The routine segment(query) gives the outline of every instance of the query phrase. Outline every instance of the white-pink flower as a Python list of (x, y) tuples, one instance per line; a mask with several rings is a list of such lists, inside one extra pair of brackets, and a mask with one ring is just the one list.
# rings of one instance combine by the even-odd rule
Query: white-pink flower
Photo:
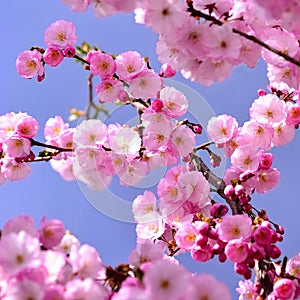
[(48, 47), (56, 47), (62, 49), (66, 48), (68, 46), (73, 46), (77, 41), (77, 37), (75, 31), (76, 29), (73, 23), (65, 20), (58, 20), (50, 25), (46, 30), (44, 34), (44, 38), (45, 42)]
[(170, 138), (170, 142), (169, 146), (168, 146), (173, 153), (176, 154), (178, 153), (181, 157), (188, 156), (193, 150), (195, 146), (195, 135), (192, 131), (191, 129), (181, 126), (177, 126), (173, 131)]
[(179, 228), (176, 233), (174, 237), (175, 240), (177, 245), (183, 250), (188, 251), (192, 248), (195, 243), (196, 238), (198, 234), (198, 232), (196, 228), (193, 224), (189, 223), (183, 223)]
[(89, 59), (91, 73), (94, 75), (99, 75), (103, 81), (104, 80), (109, 78), (113, 75), (116, 70), (116, 64), (113, 58), (109, 54), (98, 52), (94, 52), (91, 56), (90, 61)]
[(9, 157), (14, 158), (23, 157), (27, 156), (30, 152), (31, 147), (31, 143), (29, 139), (21, 137), (16, 136), (12, 136), (6, 140), (2, 145), (3, 149)]
[(163, 103), (164, 109), (164, 111), (169, 117), (174, 118), (178, 118), (184, 115), (186, 112), (188, 108), (188, 102), (185, 96), (181, 91), (177, 90), (173, 87), (165, 86), (160, 92), (160, 98)]
[(226, 215), (222, 220), (222, 222), (217, 225), (218, 234), (220, 239), (226, 242), (228, 242), (235, 239), (240, 239), (245, 240), (251, 236), (252, 232), (252, 226), (251, 228), (252, 223), (251, 219), (248, 216), (244, 215)]
[(123, 86), (121, 82), (117, 80), (110, 79), (106, 79), (98, 84), (95, 89), (99, 99), (100, 104), (101, 103), (110, 102), (114, 102), (118, 100), (120, 92), (124, 91), (123, 90)]
[(287, 124), (286, 121), (282, 121), (282, 122), (274, 124), (273, 126), (274, 130), (274, 136), (272, 140), (272, 145), (275, 146), (282, 146), (287, 144), (292, 141), (295, 135), (295, 126)]
[(2, 235), (6, 235), (12, 233), (19, 233), (20, 231), (24, 231), (28, 233), (30, 235), (34, 237), (38, 235), (38, 232), (35, 227), (34, 220), (34, 219), (26, 215), (21, 215), (19, 216), (11, 219), (4, 224), (2, 231)]
[(231, 157), (231, 161), (232, 165), (244, 171), (246, 171), (255, 172), (257, 169), (259, 165), (259, 160), (261, 153), (261, 149), (260, 151), (258, 147), (249, 145), (243, 145), (236, 148)]
[(218, 144), (221, 144), (226, 142), (230, 140), (236, 132), (238, 128), (238, 124), (236, 120), (236, 119), (231, 116), (224, 114), (225, 115), (220, 115), (216, 117), (212, 117), (209, 121), (207, 127), (207, 132), (209, 136), (212, 141)]
[(180, 299), (180, 297), (183, 297), (186, 292), (186, 288), (189, 282), (190, 278), (190, 274), (180, 265), (175, 264), (165, 260), (159, 260), (152, 263), (147, 269), (144, 275), (143, 280), (146, 289), (146, 293), (149, 295), (149, 299), (163, 300), (170, 299)]
[(52, 118), (50, 118), (48, 119), (45, 125), (44, 130), (44, 135), (47, 140), (54, 139), (58, 137), (65, 129), (69, 128), (69, 124), (64, 122), (61, 116), (56, 116)]
[(264, 123), (273, 124), (279, 122), (280, 122), (286, 118), (285, 105), (284, 101), (278, 98), (276, 95), (272, 94), (266, 94), (268, 95), (261, 96), (253, 102), (251, 107), (249, 110), (251, 118), (255, 120), (260, 123)]
[(256, 175), (256, 181), (255, 188), (257, 193), (264, 193), (272, 189), (279, 183), (280, 177), (280, 173), (277, 169), (273, 168), (272, 169), (264, 170), (259, 171)]
[(11, 181), (19, 181), (23, 179), (30, 173), (32, 169), (30, 165), (27, 163), (18, 163), (13, 159), (7, 159), (9, 160), (5, 160), (3, 167), (3, 173), (6, 178)]
[(36, 75), (42, 76), (44, 72), (44, 67), (41, 63), (41, 54), (36, 50), (31, 51), (27, 50), (27, 51), (22, 52), (18, 57), (16, 61), (16, 67), (19, 74), (20, 75), (25, 78), (30, 79), (34, 77)]
[(141, 215), (142, 216), (148, 213), (157, 211), (156, 198), (154, 194), (150, 191), (145, 191), (144, 194), (140, 195), (137, 196), (134, 200), (132, 205), (132, 209), (134, 216), (134, 217), (137, 221)]

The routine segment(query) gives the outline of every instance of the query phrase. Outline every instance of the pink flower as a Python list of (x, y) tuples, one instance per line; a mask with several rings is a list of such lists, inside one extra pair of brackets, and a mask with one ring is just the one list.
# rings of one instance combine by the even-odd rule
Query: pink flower
[(161, 77), (167, 78), (175, 76), (176, 72), (177, 71), (173, 69), (170, 65), (171, 64), (165, 63), (161, 66), (160, 72), (160, 76), (163, 76)]
[(284, 101), (280, 100), (276, 95), (272, 94), (268, 94), (266, 95), (260, 96), (258, 99), (254, 100), (253, 104), (249, 110), (251, 118), (255, 120), (260, 123), (267, 123), (272, 125), (272, 124), (280, 122), (285, 119), (286, 115), (285, 110), (285, 105)]
[(104, 80), (109, 78), (115, 73), (116, 69), (116, 64), (114, 60), (111, 56), (111, 55), (99, 52), (94, 52), (90, 59), (90, 69), (92, 74), (95, 75), (99, 75), (103, 81)]
[(229, 242), (230, 240), (239, 239), (245, 240), (246, 239), (252, 234), (252, 227), (251, 229), (252, 222), (250, 218), (248, 216), (244, 215), (226, 215), (222, 220), (222, 222), (217, 225), (218, 232), (219, 236), (220, 239), (226, 242)]
[(60, 300), (64, 300), (64, 290), (63, 286), (59, 285), (49, 285), (46, 287), (45, 294), (43, 300), (54, 300), (52, 299)]
[(240, 295), (239, 300), (247, 300), (256, 299), (256, 298), (258, 295), (256, 291), (256, 287), (255, 286), (250, 280), (245, 280), (247, 281), (239, 281), (239, 286), (236, 290)]
[(121, 82), (117, 80), (110, 79), (106, 79), (97, 85), (95, 90), (98, 96), (99, 100), (100, 103), (109, 102), (114, 102), (118, 100), (119, 95), (123, 90), (123, 86)]
[(287, 115), (286, 123), (290, 125), (296, 125), (300, 124), (300, 105), (298, 104), (297, 104), (290, 107), (289, 107)]
[(288, 125), (285, 120), (281, 122), (273, 125), (274, 131), (274, 136), (272, 140), (272, 145), (275, 146), (282, 146), (287, 144), (292, 141), (295, 135), (295, 129), (294, 125)]
[(231, 300), (231, 297), (230, 292), (227, 286), (223, 283), (216, 280), (213, 276), (206, 274), (199, 274), (201, 275), (196, 275), (192, 277), (192, 279), (190, 283), (190, 291), (187, 291), (187, 295), (188, 295), (186, 299), (193, 300), (205, 299), (210, 300), (215, 300), (219, 299), (226, 300)]
[(156, 244), (149, 240), (145, 240), (137, 244), (136, 249), (132, 251), (129, 256), (128, 261), (132, 266), (138, 267), (143, 264), (163, 259), (164, 255), (164, 248), (165, 248), (163, 244)]
[(174, 118), (178, 118), (182, 116), (186, 113), (188, 106), (188, 102), (185, 96), (181, 91), (177, 90), (173, 87), (165, 86), (160, 92), (160, 99), (162, 100), (164, 108), (164, 111), (169, 117)]
[(195, 146), (195, 134), (188, 128), (181, 126), (177, 126), (173, 131), (170, 138), (170, 142), (168, 147), (171, 149), (174, 154), (177, 153), (182, 157), (187, 156), (192, 152)]
[(118, 75), (122, 80), (127, 81), (135, 77), (140, 73), (146, 68), (146, 64), (139, 53), (135, 51), (130, 51), (122, 53), (121, 54), (117, 56), (115, 60), (116, 66), (116, 70)]
[(185, 294), (186, 290), (190, 277), (188, 273), (182, 266), (163, 260), (159, 260), (152, 263), (147, 269), (144, 275), (143, 280), (146, 289), (146, 293), (149, 295), (149, 299), (163, 300), (168, 299), (178, 299)]
[(251, 141), (251, 147), (256, 146), (261, 148), (265, 150), (267, 150), (271, 149), (271, 142), (274, 135), (274, 129), (268, 124), (262, 124), (254, 120), (250, 120), (250, 121), (244, 123), (241, 132), (245, 139)]
[(255, 229), (253, 236), (255, 241), (255, 242), (261, 246), (265, 246), (270, 244), (272, 240), (273, 231), (269, 228), (266, 226), (262, 226), (258, 225)]
[(44, 73), (44, 67), (41, 63), (41, 54), (36, 50), (31, 51), (27, 50), (27, 51), (22, 52), (18, 57), (16, 61), (16, 67), (19, 74), (20, 75), (25, 78), (30, 79), (34, 77), (36, 75), (42, 76)]
[(65, 5), (69, 5), (71, 6), (71, 10), (75, 12), (85, 12), (87, 9), (91, 1), (92, 0), (62, 0), (62, 1)]
[(132, 209), (135, 219), (138, 220), (139, 216), (141, 216), (148, 213), (157, 211), (156, 202), (156, 198), (154, 194), (150, 191), (145, 191), (143, 195), (138, 195), (134, 200), (132, 205)]
[(54, 139), (58, 137), (61, 133), (63, 131), (69, 127), (69, 125), (68, 123), (64, 123), (63, 119), (59, 116), (55, 116), (55, 117), (48, 119), (45, 125), (44, 130), (44, 135), (47, 140)]
[(45, 42), (48, 47), (53, 47), (63, 49), (67, 47), (68, 46), (73, 46), (77, 41), (77, 37), (75, 33), (75, 27), (72, 22), (70, 22), (63, 20), (59, 20), (54, 23), (51, 24), (46, 30), (44, 34), (44, 38)]
[(264, 193), (272, 189), (279, 183), (280, 177), (280, 173), (277, 169), (273, 168), (272, 169), (264, 170), (259, 171), (256, 176), (256, 181), (255, 188), (257, 193)]
[(182, 226), (180, 226), (174, 237), (177, 245), (183, 250), (188, 251), (192, 248), (195, 242), (197, 234), (198, 234), (197, 230), (192, 224), (188, 223), (183, 223)]
[(24, 138), (16, 136), (12, 136), (6, 140), (3, 144), (3, 148), (6, 153), (9, 157), (15, 158), (19, 157), (23, 157), (27, 156), (30, 152), (31, 147), (31, 143), (29, 139)]
[(63, 60), (64, 59), (64, 55), (62, 51), (58, 48), (53, 47), (48, 47), (43, 55), (43, 59), (45, 63), (53, 67), (55, 67), (59, 65)]
[(138, 98), (152, 98), (156, 97), (157, 93), (160, 91), (162, 83), (161, 79), (158, 74), (156, 74), (153, 70), (147, 69), (146, 69), (140, 73), (135, 77), (134, 78), (129, 80), (129, 89), (133, 97)]
[(40, 232), (39, 238), (41, 243), (48, 249), (52, 248), (56, 246), (60, 243), (65, 231), (63, 223), (59, 220), (54, 219), (47, 221), (46, 222), (46, 217), (43, 217), (40, 224), (39, 234)]
[(119, 174), (120, 180), (120, 184), (126, 186), (133, 186), (140, 182), (146, 175), (148, 170), (148, 166), (146, 162), (135, 160), (134, 160), (129, 163), (121, 174)]
[(3, 236), (0, 241), (0, 260), (3, 271), (9, 274), (15, 274), (20, 271), (26, 267), (36, 266), (40, 264), (39, 258), (40, 252), (39, 242), (37, 238), (33, 237), (24, 231), (20, 231), (19, 233), (11, 233)]
[(262, 153), (260, 159), (259, 166), (261, 169), (266, 170), (270, 169), (271, 166), (273, 161), (273, 154), (271, 153)]
[(77, 276), (82, 279), (89, 278), (95, 279), (99, 276), (101, 272), (105, 273), (105, 267), (104, 267), (101, 259), (100, 258), (98, 253), (95, 248), (86, 244), (84, 245), (83, 245), (76, 251), (71, 252), (70, 257), (70, 261), (72, 265), (74, 274), (75, 273), (79, 275)]
[(37, 134), (39, 127), (39, 125), (35, 118), (32, 117), (26, 114), (22, 114), (20, 118), (17, 120), (16, 129), (16, 133), (20, 136), (26, 138), (32, 138)]
[(66, 286), (65, 295), (64, 293), (65, 300), (72, 300), (76, 299), (87, 300), (102, 300), (106, 299), (107, 293), (103, 285), (98, 284), (93, 280), (91, 278), (87, 278), (83, 280), (76, 278), (67, 283)]
[(290, 279), (285, 278), (281, 278), (274, 283), (273, 290), (274, 295), (279, 299), (293, 299), (294, 294), (296, 289), (295, 283)]
[(244, 261), (245, 261), (249, 254), (249, 248), (248, 243), (244, 242), (243, 241), (238, 239), (234, 239), (234, 240), (229, 241), (227, 245), (225, 247), (225, 253), (229, 260), (236, 263), (240, 263)]
[(101, 120), (95, 119), (88, 119), (90, 120), (85, 120), (78, 125), (80, 126), (77, 126), (76, 131), (74, 135), (74, 143), (78, 145), (87, 146), (94, 146), (97, 144), (103, 145), (106, 140), (107, 127), (106, 126)]
[(300, 253), (298, 253), (298, 254), (294, 256), (288, 260), (286, 268), (286, 272), (299, 279), (300, 279)]
[(113, 141), (111, 146), (113, 151), (117, 154), (122, 154), (131, 157), (133, 157), (138, 154), (138, 152), (141, 146), (141, 138), (138, 133), (138, 132), (133, 129), (134, 128), (122, 127), (114, 137)]
[(243, 145), (236, 148), (231, 157), (231, 161), (232, 165), (244, 171), (246, 171), (255, 172), (257, 169), (259, 165), (259, 160), (261, 153), (261, 149), (260, 151), (257, 147), (253, 147), (250, 145)]
[(200, 245), (195, 244), (190, 251), (192, 259), (199, 262), (204, 262), (209, 261), (212, 257), (213, 256), (212, 247), (208, 244), (200, 246)]
[(171, 32), (176, 28), (180, 28), (184, 23), (186, 19), (186, 15), (185, 8), (182, 2), (175, 2), (171, 0), (154, 0), (150, 1), (147, 1), (144, 10), (144, 22), (146, 26), (151, 27), (154, 32), (167, 34)]
[(30, 173), (32, 169), (30, 165), (27, 163), (18, 163), (13, 160), (9, 159), (11, 160), (7, 160), (4, 165), (4, 169), (3, 173), (6, 178), (11, 181), (18, 181), (23, 179)]
[(36, 229), (35, 228), (34, 219), (28, 216), (24, 215), (19, 216), (11, 219), (4, 224), (2, 231), (2, 235), (6, 235), (12, 233), (19, 233), (20, 231), (24, 231), (30, 235), (34, 237), (38, 235), (38, 233)]
[(208, 134), (212, 141), (218, 144), (221, 144), (229, 141), (233, 136), (237, 130), (238, 126), (236, 119), (228, 115), (220, 115), (216, 117), (212, 117), (209, 121), (207, 126), (207, 130)]

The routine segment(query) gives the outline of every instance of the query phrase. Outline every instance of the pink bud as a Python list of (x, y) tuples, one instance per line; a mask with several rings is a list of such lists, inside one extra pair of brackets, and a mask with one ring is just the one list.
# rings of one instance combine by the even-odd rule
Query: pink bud
[(234, 188), (235, 193), (237, 196), (241, 196), (245, 191), (244, 187), (241, 185), (237, 184)]
[(123, 90), (120, 90), (118, 94), (118, 99), (123, 103), (125, 103), (130, 100), (128, 99), (130, 98), (128, 94), (125, 90), (121, 89)]
[(228, 209), (224, 204), (216, 203), (211, 206), (210, 211), (211, 216), (215, 218), (219, 218), (223, 217), (227, 214), (228, 210)]
[(53, 67), (55, 67), (60, 64), (63, 60), (64, 59), (64, 55), (62, 51), (58, 48), (47, 48), (43, 56), (43, 59), (45, 63)]
[(279, 258), (281, 254), (281, 250), (275, 245), (269, 245), (266, 250), (267, 250), (267, 254), (271, 257), (270, 258), (276, 259)]
[(199, 222), (195, 222), (194, 226), (195, 226), (198, 232), (203, 235), (206, 235), (208, 231), (209, 227), (208, 223), (203, 221), (197, 221)]
[(191, 250), (191, 257), (196, 261), (205, 262), (211, 259), (212, 257), (212, 250), (211, 246), (207, 245), (203, 246), (194, 246)]
[(202, 134), (203, 128), (200, 124), (196, 124), (192, 126), (192, 129), (194, 133), (198, 134)]
[(220, 263), (224, 263), (227, 259), (227, 257), (225, 253), (223, 252), (219, 254), (218, 258)]
[(263, 96), (267, 94), (264, 90), (260, 89), (257, 91), (258, 96)]
[(202, 235), (200, 234), (196, 236), (195, 243), (196, 244), (199, 246), (203, 246), (207, 244), (208, 240), (208, 237), (206, 235)]
[(74, 56), (76, 53), (76, 49), (72, 46), (68, 46), (64, 49), (64, 53), (65, 57), (70, 58), (74, 57)]
[(264, 226), (260, 226), (256, 228), (254, 232), (254, 239), (257, 244), (264, 246), (268, 244), (270, 244), (272, 237), (272, 231), (268, 228)]
[(290, 279), (284, 278), (280, 278), (282, 279), (277, 280), (274, 285), (273, 287), (274, 295), (275, 295), (277, 299), (294, 299), (293, 296), (295, 292), (296, 288), (294, 282)]
[(234, 195), (235, 195), (234, 187), (231, 185), (227, 185), (224, 190), (224, 193), (226, 197), (230, 197)]
[(40, 241), (44, 246), (46, 249), (52, 248), (58, 245), (63, 237), (65, 233), (65, 231), (63, 223), (59, 220), (53, 219), (48, 221), (47, 222), (45, 216), (41, 221), (39, 232), (39, 237)]
[(241, 182), (245, 182), (249, 179), (255, 176), (255, 174), (251, 172), (247, 171), (246, 171), (242, 173), (241, 173), (239, 177), (239, 179)]
[(176, 72), (168, 63), (164, 63), (161, 67), (160, 74), (161, 77), (170, 78), (168, 77), (173, 77), (176, 73)]
[(152, 108), (154, 112), (161, 112), (163, 109), (163, 102), (161, 100), (157, 99), (153, 101), (151, 105)]
[(42, 82), (45, 78), (45, 73), (41, 74), (43, 75), (38, 75), (37, 77), (37, 81), (40, 82)]
[(270, 169), (271, 166), (273, 161), (273, 154), (269, 153), (262, 153), (261, 157), (260, 155), (259, 165), (261, 169), (266, 170)]

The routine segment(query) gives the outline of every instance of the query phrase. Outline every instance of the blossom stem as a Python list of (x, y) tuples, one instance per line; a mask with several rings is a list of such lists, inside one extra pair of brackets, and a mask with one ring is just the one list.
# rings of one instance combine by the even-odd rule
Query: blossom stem
[(58, 147), (59, 146), (50, 145), (43, 143), (37, 141), (31, 138), (30, 137), (31, 146), (38, 146), (47, 148), (56, 150), (62, 152), (72, 152), (73, 150), (74, 149), (69, 149)]

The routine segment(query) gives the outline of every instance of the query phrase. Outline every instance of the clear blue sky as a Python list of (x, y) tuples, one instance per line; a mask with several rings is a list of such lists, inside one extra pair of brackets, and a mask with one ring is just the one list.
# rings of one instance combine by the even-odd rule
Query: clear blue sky
[[(160, 65), (155, 56), (155, 45), (156, 37), (150, 30), (135, 24), (132, 15), (117, 15), (108, 19), (96, 19), (91, 12), (84, 14), (71, 13), (68, 7), (64, 6), (60, 0), (35, 0), (27, 1), (11, 0), (2, 2), (0, 23), (1, 41), (1, 97), (0, 114), (22, 111), (32, 115), (43, 125), (48, 118), (60, 114), (66, 121), (69, 107), (84, 108), (87, 101), (86, 73), (77, 65), (71, 61), (66, 61), (56, 69), (47, 68), (45, 81), (39, 84), (34, 80), (26, 80), (18, 76), (15, 69), (15, 60), (19, 53), (35, 45), (44, 46), (43, 32), (51, 23), (59, 19), (70, 20), (76, 25), (79, 42), (85, 40), (98, 46), (108, 52), (115, 53), (131, 50), (136, 50), (149, 57), (153, 68), (159, 72)], [(93, 207), (82, 193), (76, 182), (64, 182), (48, 163), (33, 164), (33, 172), (23, 181), (14, 183), (6, 182), (0, 189), (0, 226), (11, 217), (21, 214), (28, 214), (34, 217), (37, 222), (45, 215), (49, 218), (57, 218), (63, 220), (67, 228), (77, 235), (82, 242), (91, 244), (97, 248), (106, 265), (114, 265), (127, 261), (128, 254), (135, 244), (135, 225), (112, 220), (100, 213)], [(258, 208), (266, 208), (271, 219), (286, 227), (285, 241), (281, 244), (284, 255), (292, 256), (300, 251), (299, 234), (300, 223), (299, 212), (298, 170), (300, 165), (299, 147), (300, 141), (298, 134), (293, 142), (286, 146), (272, 150), (275, 155), (274, 165), (281, 171), (281, 182), (275, 190), (265, 195), (254, 197), (253, 204)], [(204, 96), (216, 114), (226, 113), (234, 115), (241, 124), (248, 119), (248, 110), (259, 88), (264, 88), (267, 82), (265, 66), (261, 62), (258, 67), (252, 70), (242, 67), (235, 68), (231, 77), (222, 83), (215, 84), (211, 87), (205, 87), (199, 84), (191, 83), (178, 76), (177, 80), (182, 81)], [(181, 258), (185, 266), (194, 272), (209, 272), (229, 285), (234, 295), (234, 290), (240, 277), (235, 275), (230, 262), (221, 266), (217, 261), (206, 264), (194, 263), (187, 254)], [(133, 195), (122, 189), (125, 198), (130, 199)], [(43, 139), (41, 130), (39, 137)]]

